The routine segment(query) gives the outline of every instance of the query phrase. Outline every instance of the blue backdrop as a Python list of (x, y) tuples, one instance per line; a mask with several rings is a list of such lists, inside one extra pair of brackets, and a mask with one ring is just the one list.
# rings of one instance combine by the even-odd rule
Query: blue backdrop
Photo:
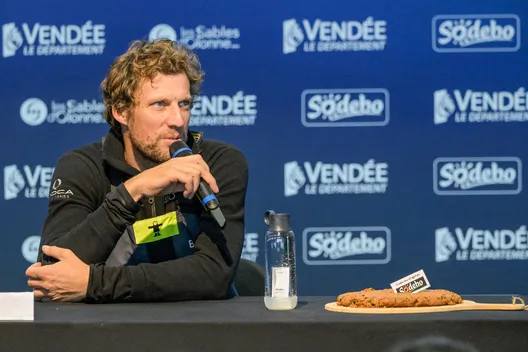
[(24, 270), (35, 260), (41, 227), (46, 215), (51, 175), (57, 159), (66, 151), (99, 139), (109, 129), (99, 115), (103, 109), (99, 86), (114, 58), (125, 52), (131, 40), (165, 37), (176, 39), (195, 49), (207, 71), (203, 95), (193, 111), (192, 128), (204, 131), (206, 136), (232, 143), (245, 152), (250, 168), (244, 256), (263, 264), (264, 211), (290, 212), (296, 241), (299, 295), (329, 295), (370, 287), (382, 288), (410, 273), (423, 268), (433, 288), (444, 288), (463, 293), (527, 293), (528, 244), (524, 166), (527, 155), (525, 139), (528, 119), (526, 28), (528, 3), (522, 0), (454, 1), (369, 1), (299, 2), (271, 0), (249, 4), (245, 1), (228, 0), (186, 4), (170, 2), (51, 2), (33, 1), (4, 1), (0, 7), (2, 38), (0, 112), (5, 128), (0, 139), (0, 164), (4, 186), (0, 198), (3, 254), (0, 258), (0, 291), (27, 290)]

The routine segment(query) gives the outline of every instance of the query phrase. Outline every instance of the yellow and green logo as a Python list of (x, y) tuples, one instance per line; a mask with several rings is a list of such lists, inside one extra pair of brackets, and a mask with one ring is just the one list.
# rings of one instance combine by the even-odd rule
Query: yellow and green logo
[(176, 212), (170, 212), (170, 213), (147, 219), (136, 221), (133, 226), (136, 245), (154, 242), (174, 236), (179, 235), (179, 230)]

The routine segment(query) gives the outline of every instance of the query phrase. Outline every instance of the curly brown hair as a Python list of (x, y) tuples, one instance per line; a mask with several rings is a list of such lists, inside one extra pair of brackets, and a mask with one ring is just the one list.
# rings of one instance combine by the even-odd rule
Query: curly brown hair
[(137, 103), (134, 93), (143, 79), (151, 79), (157, 74), (179, 74), (183, 73), (188, 77), (190, 84), (190, 92), (193, 99), (201, 92), (201, 86), (203, 79), (204, 73), (201, 69), (201, 64), (196, 54), (181, 44), (168, 39), (161, 39), (153, 41), (134, 40), (130, 45), (126, 53), (120, 56), (114, 61), (101, 85), (105, 109), (103, 116), (110, 126), (118, 132), (122, 129), (120, 125), (115, 119), (112, 112), (113, 107), (119, 112), (132, 108)]

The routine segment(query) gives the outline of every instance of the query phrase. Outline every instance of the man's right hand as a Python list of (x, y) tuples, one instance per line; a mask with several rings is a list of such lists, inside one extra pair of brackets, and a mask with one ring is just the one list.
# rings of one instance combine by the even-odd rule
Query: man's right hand
[(184, 197), (191, 199), (197, 190), (202, 178), (210, 187), (213, 192), (218, 193), (219, 191), (216, 181), (210, 172), (209, 167), (200, 155), (192, 155), (178, 158), (173, 158), (157, 166), (142, 172), (138, 175), (126, 181), (124, 185), (132, 197), (136, 202), (143, 197), (148, 197), (163, 194), (183, 192)]

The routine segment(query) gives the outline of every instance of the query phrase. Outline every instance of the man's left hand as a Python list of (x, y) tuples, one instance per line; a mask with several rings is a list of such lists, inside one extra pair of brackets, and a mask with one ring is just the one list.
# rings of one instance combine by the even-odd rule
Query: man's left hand
[(43, 253), (60, 261), (53, 264), (43, 266), (38, 262), (30, 266), (26, 271), (26, 275), (28, 278), (28, 286), (33, 288), (35, 298), (44, 299), (50, 299), (54, 301), (64, 301), (77, 302), (81, 301), (85, 298), (88, 285), (90, 269), (88, 265), (81, 261), (71, 250), (53, 246), (42, 246)]

